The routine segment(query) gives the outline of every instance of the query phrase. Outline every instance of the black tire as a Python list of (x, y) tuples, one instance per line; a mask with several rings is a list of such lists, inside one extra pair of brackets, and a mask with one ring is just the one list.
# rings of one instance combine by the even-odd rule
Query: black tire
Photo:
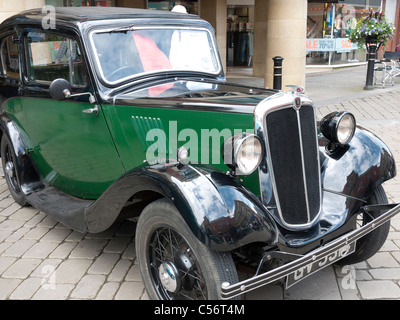
[(160, 199), (148, 205), (139, 217), (135, 238), (136, 254), (142, 278), (149, 297), (153, 300), (208, 300), (221, 299), (220, 290), (222, 283), (226, 281), (232, 284), (238, 282), (238, 275), (231, 254), (227, 252), (219, 252), (213, 251), (198, 241), (189, 228), (177, 209), (166, 199)]
[(6, 134), (4, 133), (1, 140), (1, 156), (4, 175), (10, 192), (13, 198), (19, 205), (23, 206), (27, 206), (28, 204), (23, 193), (22, 193), (18, 176), (16, 168), (17, 167), (16, 156), (13, 149), (12, 145)]
[[(389, 232), (390, 226), (390, 220), (375, 230), (369, 233), (365, 236), (358, 240), (356, 244), (356, 248), (355, 252), (350, 255), (339, 261), (339, 265), (355, 264), (366, 260), (370, 258), (378, 252), (385, 242), (387, 238)], [(368, 200), (368, 204), (372, 205), (375, 204), (387, 204), (388, 200), (385, 192), (382, 186), (379, 186), (371, 196)], [(370, 218), (366, 214), (360, 213), (357, 219), (358, 225), (362, 226), (369, 222)], [(382, 210), (380, 211), (375, 211), (371, 212), (371, 216), (375, 218), (383, 214), (386, 211)]]

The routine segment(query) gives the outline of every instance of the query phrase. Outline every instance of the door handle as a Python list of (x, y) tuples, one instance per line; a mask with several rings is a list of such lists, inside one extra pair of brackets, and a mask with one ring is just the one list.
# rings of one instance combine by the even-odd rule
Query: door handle
[(93, 114), (97, 116), (99, 112), (99, 109), (97, 105), (95, 105), (94, 108), (91, 108), (82, 110), (83, 113), (89, 114)]

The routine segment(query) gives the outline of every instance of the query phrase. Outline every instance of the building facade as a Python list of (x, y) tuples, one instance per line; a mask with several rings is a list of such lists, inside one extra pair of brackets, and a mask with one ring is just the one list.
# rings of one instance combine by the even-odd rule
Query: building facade
[(46, 5), (59, 6), (113, 6), (139, 8), (147, 8), (157, 10), (170, 10), (177, 4), (184, 5), (189, 13), (197, 14), (212, 24), (215, 30), (221, 58), (225, 67), (249, 66), (253, 67), (253, 75), (265, 78), (265, 87), (272, 87), (273, 77), (273, 56), (283, 56), (283, 86), (290, 84), (305, 85), (306, 67), (333, 65), (355, 64), (365, 61), (365, 52), (359, 50), (346, 40), (349, 32), (361, 18), (364, 11), (370, 8), (384, 11), (388, 19), (396, 25), (396, 34), (393, 40), (386, 46), (385, 50), (394, 51), (400, 40), (400, 0), (211, 0), (52, 0), (2, 0), (0, 4), (0, 21), (20, 11)]

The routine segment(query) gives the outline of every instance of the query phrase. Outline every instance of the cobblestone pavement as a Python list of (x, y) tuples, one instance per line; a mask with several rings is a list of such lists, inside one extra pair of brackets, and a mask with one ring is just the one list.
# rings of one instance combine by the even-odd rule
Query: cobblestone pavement
[[(141, 281), (135, 257), (134, 242), (135, 223), (128, 221), (115, 223), (111, 228), (99, 234), (82, 234), (69, 230), (35, 208), (29, 207), (22, 208), (14, 202), (7, 188), (4, 178), (0, 178), (0, 299), (59, 299), (63, 300), (72, 299), (133, 299), (148, 299)], [(329, 267), (314, 274), (299, 284), (285, 291), (280, 286), (272, 285), (247, 294), (246, 299), (276, 299), (280, 300), (299, 299), (335, 299), (339, 300), (364, 299), (400, 299), (400, 215), (392, 219), (389, 237), (381, 251), (366, 262), (340, 269)], [(318, 107), (318, 116), (337, 110), (347, 110), (353, 112), (359, 124), (366, 127), (375, 133), (385, 141), (400, 161), (400, 88), (393, 88), (378, 94)], [(400, 202), (400, 178), (396, 178), (384, 184), (391, 202)]]

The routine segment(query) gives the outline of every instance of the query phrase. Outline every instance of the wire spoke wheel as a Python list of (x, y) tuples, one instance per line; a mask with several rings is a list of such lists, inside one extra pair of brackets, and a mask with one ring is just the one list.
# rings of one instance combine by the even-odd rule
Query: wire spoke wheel
[(137, 259), (144, 284), (150, 299), (167, 300), (212, 300), (221, 298), (221, 284), (226, 281), (232, 284), (238, 282), (238, 275), (230, 252), (217, 252), (210, 249), (198, 241), (176, 208), (167, 199), (161, 199), (152, 203), (145, 208), (139, 218), (135, 238)]
[(184, 299), (195, 300), (203, 300), (207, 299), (206, 284), (201, 270), (193, 251), (180, 233), (170, 227), (157, 229), (152, 235), (149, 248), (149, 253), (151, 269), (151, 276), (155, 286), (158, 290), (159, 295), (164, 298), (178, 300)]

